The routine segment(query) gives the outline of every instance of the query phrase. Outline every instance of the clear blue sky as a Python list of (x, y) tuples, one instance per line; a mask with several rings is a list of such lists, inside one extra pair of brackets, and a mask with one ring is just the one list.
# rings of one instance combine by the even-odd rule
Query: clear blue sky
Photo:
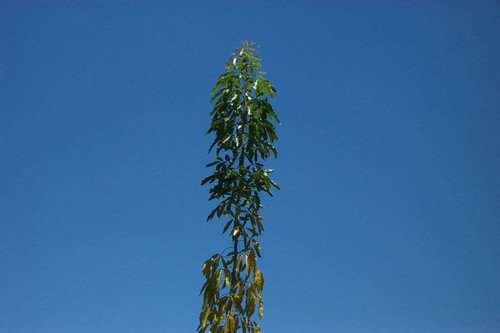
[(220, 235), (222, 224), (204, 222), (214, 203), (208, 202), (208, 188), (198, 184), (210, 171), (203, 166), (214, 158), (206, 153), (212, 138), (204, 136), (209, 124), (210, 91), (231, 52), (243, 39), (259, 43), (264, 69), (279, 93), (272, 103), (283, 123), (279, 128), (278, 159), (266, 162), (282, 190), (265, 201), (262, 269), (265, 275), (263, 332), (268, 333), (500, 332), (500, 3), (496, 1), (284, 2), (237, 1), (191, 2), (38, 2), (4, 1), (0, 5), (0, 135), (1, 183), (0, 216), (0, 333), (62, 333), (195, 332), (201, 307), (202, 262), (228, 245), (230, 240)]

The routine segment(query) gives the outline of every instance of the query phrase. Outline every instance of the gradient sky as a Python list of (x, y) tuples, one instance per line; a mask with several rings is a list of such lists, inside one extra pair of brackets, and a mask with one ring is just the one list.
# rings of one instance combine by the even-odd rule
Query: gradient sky
[(209, 126), (210, 92), (228, 57), (243, 39), (259, 43), (263, 66), (278, 93), (272, 103), (283, 124), (277, 127), (279, 159), (266, 161), (281, 189), (273, 198), (265, 198), (263, 248), (259, 264), (265, 275), (263, 333), (395, 332), (485, 333), (500, 332), (500, 3), (496, 1), (382, 1), (370, 2), (282, 1), (132, 2), (1, 1), (0, 8), (0, 192), (0, 333), (160, 332), (184, 333), (195, 332), (202, 301), (198, 294), (202, 284), (201, 263), (230, 244), (229, 238), (221, 236), (222, 223), (204, 221), (215, 203), (208, 202), (208, 188), (198, 184), (211, 171), (204, 167), (214, 156), (207, 154), (212, 138), (204, 135)]

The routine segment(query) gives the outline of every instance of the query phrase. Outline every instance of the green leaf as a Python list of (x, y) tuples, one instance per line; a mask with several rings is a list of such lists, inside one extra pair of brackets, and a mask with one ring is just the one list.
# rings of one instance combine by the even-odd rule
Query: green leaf
[(256, 270), (256, 272), (254, 272), (254, 278), (257, 289), (259, 293), (262, 292), (264, 285), (264, 278), (263, 274), (260, 270)]
[(280, 188), (274, 181), (270, 180), (270, 182), (272, 185), (274, 187), (279, 190), (280, 190)]
[(200, 317), (200, 325), (203, 329), (206, 325), (206, 322), (210, 313), (210, 308), (206, 308), (201, 312)]
[(206, 261), (205, 262), (202, 266), (202, 272), (205, 277), (208, 278), (210, 272), (212, 259), (210, 259)]
[(234, 317), (231, 315), (229, 315), (226, 319), (224, 331), (224, 333), (234, 333), (236, 332), (236, 328), (234, 320)]
[(262, 321), (263, 313), (263, 302), (261, 298), (258, 301), (258, 309), (259, 319), (261, 319)]
[(206, 165), (207, 168), (217, 164), (221, 162), (219, 161), (215, 161), (207, 164)]
[(204, 283), (200, 291), (199, 295), (201, 295), (207, 287), (208, 285), (208, 281)]
[(229, 221), (228, 221), (224, 227), (223, 232), (222, 230), (222, 234), (224, 234), (232, 223), (233, 221), (231, 220)]
[(248, 277), (250, 274), (250, 267), (251, 269), (250, 265), (248, 255), (244, 254), (243, 255), (245, 258), (245, 268), (246, 276)]
[(247, 58), (250, 59), (252, 58), (250, 54), (246, 49), (242, 49), (241, 53), (239, 53), (243, 55)]
[(217, 212), (217, 208), (215, 208), (208, 216), (206, 220), (206, 222), (207, 222), (213, 218), (215, 213)]
[(202, 181), (200, 185), (202, 186), (208, 181), (212, 179), (212, 176), (209, 176), (204, 179)]
[(244, 311), (242, 307), (241, 306), (241, 298), (237, 295), (233, 295), (235, 296), (231, 296), (232, 303), (235, 307), (239, 313), (244, 314)]

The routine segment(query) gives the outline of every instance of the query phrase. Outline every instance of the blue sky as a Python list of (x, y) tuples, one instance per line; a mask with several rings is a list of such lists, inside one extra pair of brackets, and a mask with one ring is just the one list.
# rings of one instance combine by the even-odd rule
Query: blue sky
[(214, 203), (208, 202), (208, 188), (198, 184), (210, 171), (203, 166), (214, 158), (206, 153), (212, 138), (204, 135), (209, 126), (210, 92), (228, 57), (242, 39), (259, 43), (263, 66), (278, 93), (272, 103), (282, 123), (277, 129), (279, 159), (266, 161), (282, 190), (265, 201), (261, 267), (265, 275), (263, 332), (267, 333), (390, 332), (500, 332), (500, 113), (500, 4), (494, 1), (322, 2), (318, 1), (108, 2), (35, 2), (5, 1), (0, 4), (0, 152), (1, 182), (0, 217), (0, 332), (58, 333), (63, 332), (195, 332), (201, 307), (202, 262), (229, 245), (229, 239), (220, 235), (223, 224), (204, 222)]

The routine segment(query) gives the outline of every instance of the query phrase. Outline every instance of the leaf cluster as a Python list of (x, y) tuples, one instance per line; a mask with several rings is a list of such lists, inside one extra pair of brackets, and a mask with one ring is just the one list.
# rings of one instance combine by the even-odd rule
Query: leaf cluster
[[(260, 320), (262, 319), (263, 311), (263, 302), (261, 294), (264, 284), (263, 273), (257, 269), (256, 253), (254, 249), (247, 249), (238, 252), (236, 263), (233, 262), (233, 253), (223, 256), (219, 254), (215, 254), (203, 264), (202, 271), (206, 281), (202, 287), (200, 293), (203, 297), (202, 311), (200, 315), (200, 321), (199, 332), (205, 332), (207, 328), (212, 332), (235, 332), (241, 328), (243, 332), (260, 332), (260, 328), (257, 322), (250, 319), (257, 309)], [(222, 293), (229, 287), (232, 277), (231, 269), (236, 266), (237, 280), (230, 293)]]
[(276, 93), (275, 89), (260, 70), (260, 58), (257, 54), (257, 45), (244, 41), (234, 52), (226, 64), (226, 72), (220, 75), (213, 89), (211, 102), (214, 106), (210, 114), (212, 118), (208, 133), (216, 136), (208, 152), (215, 148), (215, 160), (205, 166), (213, 169), (213, 173), (204, 179), (201, 184), (211, 184), (209, 200), (219, 201), (207, 218), (207, 222), (215, 217), (226, 219), (222, 234), (229, 232), (233, 245), (232, 251), (225, 255), (215, 254), (203, 264), (202, 271), (206, 281), (201, 290), (203, 301), (198, 332), (226, 332), (233, 333), (240, 329), (244, 332), (260, 332), (260, 326), (251, 318), (257, 310), (260, 319), (263, 313), (263, 303), (261, 294), (264, 284), (263, 274), (257, 267), (257, 257), (260, 257), (260, 247), (257, 237), (261, 235), (264, 229), (259, 211), (262, 207), (260, 193), (264, 192), (272, 196), (272, 189), (279, 189), (278, 185), (268, 176), (273, 170), (264, 168), (263, 161), (269, 157), (277, 157), (277, 151), (273, 144), (278, 140), (275, 130), (275, 124), (280, 122), (269, 101)]

